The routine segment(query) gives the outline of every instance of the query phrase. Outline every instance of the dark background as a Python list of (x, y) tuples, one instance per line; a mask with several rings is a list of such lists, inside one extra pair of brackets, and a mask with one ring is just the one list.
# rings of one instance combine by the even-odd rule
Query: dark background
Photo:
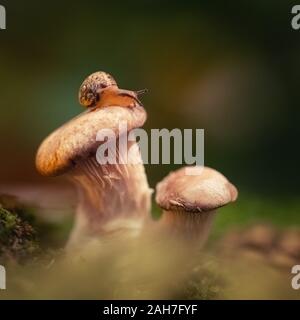
[[(297, 2), (281, 1), (126, 1), (7, 1), (1, 0), (7, 11), (7, 30), (0, 31), (0, 138), (1, 152), (0, 181), (2, 185), (45, 182), (35, 171), (34, 162), (35, 153), (40, 142), (51, 131), (82, 110), (77, 101), (78, 88), (85, 77), (94, 71), (103, 70), (113, 74), (122, 88), (133, 89), (149, 88), (149, 93), (143, 99), (149, 117), (145, 128), (205, 128), (205, 163), (224, 173), (240, 190), (240, 201), (235, 208), (237, 216), (265, 217), (278, 222), (287, 221), (292, 224), (298, 220), (299, 180), (299, 153), (298, 149), (299, 121), (300, 30), (296, 31), (291, 28), (291, 8)], [(147, 165), (147, 172), (152, 187), (174, 167), (165, 165)], [(292, 208), (282, 215), (281, 209)]]

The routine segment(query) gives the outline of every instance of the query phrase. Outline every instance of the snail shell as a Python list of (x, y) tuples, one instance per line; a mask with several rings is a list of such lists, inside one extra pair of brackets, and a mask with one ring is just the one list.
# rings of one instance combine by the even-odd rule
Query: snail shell
[(79, 90), (79, 103), (83, 106), (88, 108), (91, 107), (95, 106), (100, 99), (100, 93), (101, 89), (104, 89), (110, 86), (116, 86), (117, 88), (117, 84), (114, 78), (109, 74), (105, 72), (101, 71), (92, 74), (85, 79), (82, 84)]

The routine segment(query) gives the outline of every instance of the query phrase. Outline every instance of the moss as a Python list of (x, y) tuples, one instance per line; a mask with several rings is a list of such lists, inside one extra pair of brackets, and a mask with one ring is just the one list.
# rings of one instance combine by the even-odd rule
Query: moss
[(31, 223), (35, 218), (21, 206), (18, 206), (13, 197), (5, 196), (0, 196), (0, 262), (3, 263), (8, 260), (12, 260), (21, 263), (25, 262), (26, 260), (34, 258), (40, 251), (36, 232)]
[(183, 287), (182, 292), (182, 299), (187, 300), (206, 300), (217, 299), (221, 295), (223, 287), (223, 279), (215, 274), (211, 272), (207, 272), (206, 274), (202, 274), (201, 278), (193, 276), (189, 279), (187, 281)]

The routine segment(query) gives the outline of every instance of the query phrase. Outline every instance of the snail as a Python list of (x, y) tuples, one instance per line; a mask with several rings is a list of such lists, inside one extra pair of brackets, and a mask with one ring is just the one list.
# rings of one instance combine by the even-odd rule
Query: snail
[(146, 89), (137, 91), (124, 90), (119, 88), (114, 78), (109, 74), (103, 71), (99, 71), (92, 74), (85, 79), (80, 87), (79, 92), (79, 102), (83, 107), (88, 108), (100, 108), (112, 106), (120, 106), (125, 107), (132, 108), (138, 105), (142, 107), (142, 104), (138, 98), (138, 96), (146, 92)]

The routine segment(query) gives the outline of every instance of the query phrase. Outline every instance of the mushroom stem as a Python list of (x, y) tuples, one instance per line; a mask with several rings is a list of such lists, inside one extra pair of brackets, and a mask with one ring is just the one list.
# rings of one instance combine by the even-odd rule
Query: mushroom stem
[(197, 245), (197, 248), (201, 248), (205, 243), (210, 233), (214, 218), (216, 214), (216, 210), (209, 211), (201, 213), (197, 212), (195, 213), (191, 212), (187, 212), (183, 210), (173, 211), (164, 211), (160, 222), (161, 229), (167, 230), (168, 234), (179, 239), (183, 239), (184, 241), (188, 241)]
[[(150, 198), (152, 192), (148, 184), (147, 179), (139, 150), (134, 143), (128, 145), (127, 152), (130, 148), (130, 158), (127, 164), (110, 164), (100, 165), (95, 156), (90, 157), (80, 163), (69, 172), (69, 176), (76, 186), (78, 191), (79, 199), (76, 216), (75, 225), (70, 238), (68, 246), (80, 243), (86, 238), (90, 238), (96, 235), (110, 235), (124, 232), (129, 235), (134, 235), (138, 234), (146, 218), (150, 216)], [(122, 153), (123, 148), (118, 148), (117, 153), (120, 157), (127, 156)]]

